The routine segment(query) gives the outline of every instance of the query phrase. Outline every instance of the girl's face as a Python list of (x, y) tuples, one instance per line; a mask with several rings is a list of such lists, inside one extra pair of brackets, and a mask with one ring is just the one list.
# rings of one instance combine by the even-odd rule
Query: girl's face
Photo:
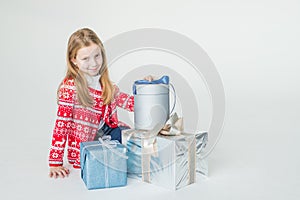
[(85, 47), (82, 48), (77, 51), (77, 55), (75, 59), (72, 59), (72, 61), (82, 72), (86, 73), (91, 76), (95, 76), (98, 75), (103, 62), (102, 57), (101, 50), (99, 46), (95, 44), (92, 44), (91, 46)]

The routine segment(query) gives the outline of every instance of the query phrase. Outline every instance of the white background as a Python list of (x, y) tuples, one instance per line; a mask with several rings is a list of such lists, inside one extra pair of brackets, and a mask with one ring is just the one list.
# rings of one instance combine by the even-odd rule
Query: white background
[[(37, 198), (42, 199), (115, 199), (119, 198), (130, 199), (270, 199), (300, 199), (299, 151), (300, 131), (300, 99), (299, 62), (300, 42), (300, 2), (295, 0), (267, 0), (189, 1), (160, 0), (142, 1), (101, 1), (57, 1), (18, 1), (12, 0), (0, 2), (0, 20), (1, 24), (0, 41), (0, 58), (1, 70), (0, 74), (1, 100), (0, 120), (1, 126), (0, 164), (2, 176), (0, 180), (1, 199)], [(199, 44), (208, 54), (214, 62), (223, 80), (226, 94), (226, 119), (221, 139), (209, 158), (209, 177), (205, 179), (198, 179), (197, 183), (175, 192), (129, 179), (128, 187), (90, 191), (86, 190), (78, 171), (72, 169), (69, 179), (59, 180), (49, 179), (47, 162), (49, 146), (56, 113), (56, 89), (65, 72), (65, 57), (67, 40), (71, 33), (81, 27), (89, 27), (96, 31), (103, 41), (123, 32), (141, 28), (160, 28), (172, 30), (185, 35)]]

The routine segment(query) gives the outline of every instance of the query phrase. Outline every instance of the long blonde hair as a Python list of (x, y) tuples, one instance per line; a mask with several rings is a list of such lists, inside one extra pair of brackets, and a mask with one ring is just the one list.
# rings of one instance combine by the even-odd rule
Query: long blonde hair
[(79, 69), (71, 60), (76, 58), (78, 50), (84, 47), (87, 47), (93, 44), (95, 44), (99, 46), (101, 50), (102, 58), (102, 62), (103, 60), (102, 66), (104, 70), (99, 80), (102, 88), (102, 97), (105, 105), (109, 104), (112, 100), (113, 96), (114, 88), (110, 80), (107, 65), (107, 60), (103, 44), (95, 32), (87, 28), (83, 28), (78, 30), (71, 35), (68, 42), (67, 53), (67, 72), (65, 78), (69, 78), (74, 79), (75, 85), (77, 92), (77, 97), (80, 104), (86, 107), (93, 107), (93, 98), (90, 96), (87, 81), (83, 73)]

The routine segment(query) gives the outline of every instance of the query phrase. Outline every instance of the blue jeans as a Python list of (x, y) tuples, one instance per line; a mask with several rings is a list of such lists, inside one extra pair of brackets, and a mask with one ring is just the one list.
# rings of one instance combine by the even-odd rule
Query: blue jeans
[(128, 128), (126, 127), (120, 127), (112, 128), (110, 127), (106, 124), (104, 124), (101, 129), (99, 129), (96, 135), (94, 140), (98, 140), (100, 136), (101, 137), (105, 135), (109, 135), (111, 136), (111, 140), (118, 140), (121, 144), (122, 142), (122, 137), (121, 130)]

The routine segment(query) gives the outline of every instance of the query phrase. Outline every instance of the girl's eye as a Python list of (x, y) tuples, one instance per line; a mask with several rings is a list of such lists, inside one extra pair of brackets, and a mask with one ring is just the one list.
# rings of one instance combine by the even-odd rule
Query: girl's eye
[(89, 59), (86, 57), (85, 58), (81, 59), (85, 61)]
[(97, 54), (94, 56), (98, 58), (100, 55), (101, 54)]

